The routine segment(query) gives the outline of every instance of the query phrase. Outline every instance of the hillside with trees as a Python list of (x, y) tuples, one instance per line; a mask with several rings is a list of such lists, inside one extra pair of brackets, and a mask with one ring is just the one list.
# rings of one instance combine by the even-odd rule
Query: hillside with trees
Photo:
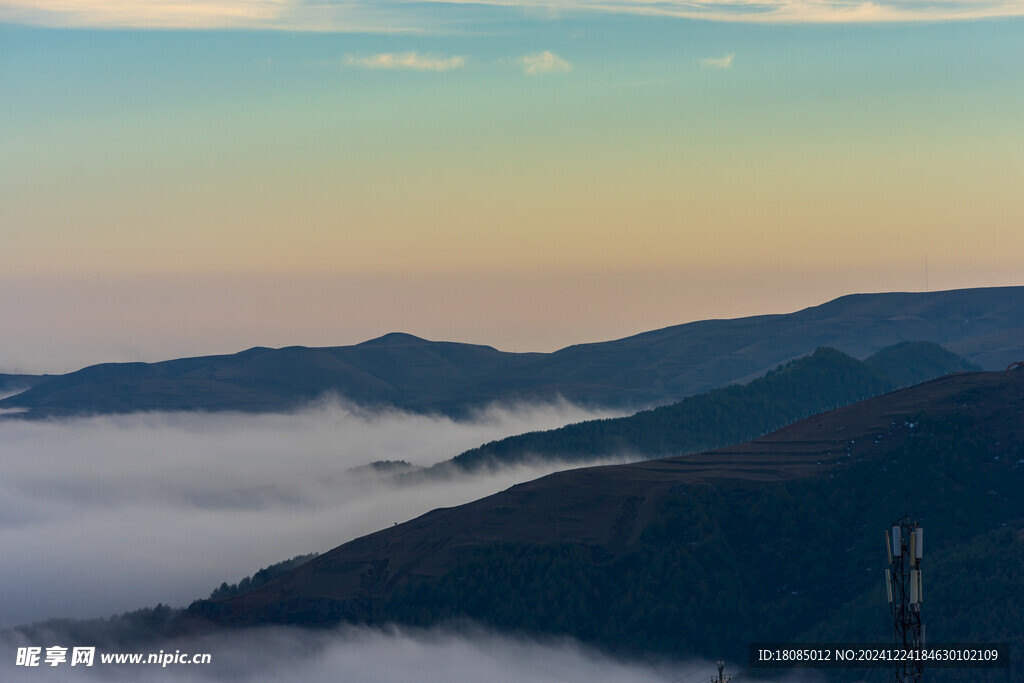
[[(879, 597), (886, 560), (883, 533), (906, 510), (928, 530), (926, 611), (945, 641), (1011, 641), (1019, 677), (1024, 603), (1020, 539), (1024, 517), (1024, 371), (955, 374), (819, 415), (740, 446), (677, 458), (560, 472), (466, 505), (441, 510), (345, 544), (244, 596), (196, 602), (187, 612), (192, 619), (222, 626), (280, 623), (326, 625), (341, 622), (431, 625), (464, 618), (511, 632), (572, 636), (618, 653), (713, 657), (744, 661), (747, 642), (794, 641), (812, 636), (846, 641), (888, 639), (889, 613)], [(1006, 680), (1007, 671), (969, 671), (975, 680)], [(936, 671), (930, 680), (963, 680), (964, 671)], [(843, 681), (844, 671), (828, 675)]]
[(688, 398), (674, 404), (640, 412), (628, 417), (587, 421), (552, 430), (517, 435), (485, 444), (454, 457), (453, 464), (466, 469), (536, 460), (577, 461), (619, 455), (647, 458), (686, 454), (742, 442), (780, 428), (799, 419), (949, 373), (977, 370), (976, 366), (930, 342), (906, 342), (883, 349), (861, 362), (835, 349), (820, 348), (810, 355), (787, 363), (744, 385), (733, 385)]

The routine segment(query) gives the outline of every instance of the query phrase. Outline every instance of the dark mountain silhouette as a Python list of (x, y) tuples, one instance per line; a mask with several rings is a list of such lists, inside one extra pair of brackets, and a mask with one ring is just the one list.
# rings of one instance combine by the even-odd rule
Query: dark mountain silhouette
[(696, 322), (653, 331), (610, 342), (574, 345), (553, 353), (506, 353), (487, 346), (429, 341), (403, 334), (392, 334), (353, 346), (322, 348), (255, 348), (233, 355), (188, 358), (156, 363), (102, 364), (46, 379), (20, 394), (0, 400), (0, 408), (25, 408), (27, 418), (147, 410), (210, 410), (277, 411), (292, 409), (329, 392), (357, 403), (460, 416), (487, 402), (553, 400), (561, 397), (583, 405), (639, 409), (671, 402), (733, 382), (749, 380), (784, 362), (827, 345), (860, 359), (892, 344), (907, 341), (933, 341), (986, 369), (998, 369), (1024, 357), (1024, 286), (927, 293), (857, 294), (791, 314)]
[(284, 574), (316, 557), (317, 552), (304, 555), (299, 555), (260, 569), (251, 576), (246, 576), (237, 583), (229, 584), (225, 582), (211, 592), (210, 599), (220, 599), (245, 593), (255, 589), (273, 579)]
[(0, 395), (16, 391), (22, 391), (32, 387), (48, 378), (48, 376), (42, 375), (14, 374), (8, 374), (0, 373)]
[[(812, 417), (745, 444), (693, 455), (630, 464), (562, 471), (462, 506), (435, 510), (411, 521), (346, 543), (243, 595), (193, 603), (188, 617), (223, 627), (275, 623), (326, 625), (343, 621), (429, 625), (450, 618), (470, 618), (496, 627), (531, 633), (567, 634), (614, 650), (744, 658), (748, 642), (785, 642), (823, 632), (847, 642), (888, 635), (888, 610), (879, 600), (885, 557), (883, 534), (891, 521), (908, 511), (928, 530), (925, 581), (937, 580), (926, 606), (943, 630), (928, 633), (933, 640), (1010, 640), (1017, 657), (1012, 676), (1019, 676), (1024, 602), (1018, 580), (992, 584), (1002, 592), (978, 601), (979, 577), (969, 556), (996, 557), (1018, 578), (1024, 570), (1024, 371), (954, 374)], [(1006, 680), (969, 669), (945, 680)], [(978, 621), (980, 603), (999, 607)], [(876, 609), (857, 607), (864, 598)]]
[(788, 363), (744, 385), (732, 385), (626, 417), (586, 421), (547, 431), (526, 433), (497, 440), (469, 450), (432, 469), (444, 471), (452, 465), (467, 469), (537, 460), (575, 461), (626, 454), (639, 458), (680, 455), (742, 442), (818, 413), (942, 375), (980, 368), (930, 342), (905, 342), (882, 350), (861, 362), (835, 349), (819, 348), (815, 353)]

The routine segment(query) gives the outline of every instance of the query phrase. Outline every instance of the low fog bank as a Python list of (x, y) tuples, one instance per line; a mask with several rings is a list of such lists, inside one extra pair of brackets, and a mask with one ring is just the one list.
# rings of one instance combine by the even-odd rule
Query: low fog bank
[(409, 479), (403, 486), (390, 474), (359, 466), (379, 460), (401, 460), (426, 467), (481, 443), (525, 431), (552, 428), (580, 420), (611, 416), (565, 404), (490, 408), (465, 421), (396, 412), (364, 413), (327, 401), (300, 413), (284, 415), (153, 413), (52, 421), (0, 420), (0, 605), (0, 628), (56, 617), (94, 618), (163, 602), (178, 607), (205, 596), (223, 581), (234, 582), (269, 564), (312, 551), (322, 552), (354, 538), (415, 517), (430, 510), (464, 503), (560, 469), (557, 463), (516, 467), (471, 475)]
[[(67, 666), (27, 668), (13, 666), (17, 646), (46, 646), (54, 643), (35, 643), (0, 637), (0, 672), (10, 681), (168, 681), (183, 682), (236, 681), (242, 683), (268, 683), (294, 679), (311, 683), (342, 681), (373, 681), (377, 683), (426, 683), (454, 681), (596, 683), (609, 682), (662, 683), (707, 681), (716, 670), (712, 662), (702, 660), (645, 662), (619, 660), (567, 638), (538, 640), (501, 635), (468, 624), (424, 630), (395, 628), (347, 627), (330, 631), (272, 628), (230, 632), (203, 637), (164, 642), (154, 647), (155, 652), (211, 653), (211, 664), (127, 665), (102, 665), (98, 656), (106, 650), (97, 649), (97, 660), (92, 668)], [(823, 680), (811, 671), (773, 679), (796, 683)], [(63, 642), (57, 633), (54, 642), (70, 647), (88, 644)], [(727, 671), (735, 673), (738, 668), (730, 664)]]

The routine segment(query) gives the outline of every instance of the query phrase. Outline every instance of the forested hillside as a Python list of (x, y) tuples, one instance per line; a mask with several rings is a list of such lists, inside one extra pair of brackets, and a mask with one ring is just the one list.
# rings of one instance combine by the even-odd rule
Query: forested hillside
[(454, 464), (467, 468), (537, 459), (572, 461), (624, 454), (639, 457), (663, 457), (711, 449), (748, 440), (808, 416), (952, 372), (978, 370), (976, 366), (930, 342), (909, 342), (885, 348), (862, 362), (834, 349), (820, 348), (808, 357), (797, 359), (743, 385), (733, 385), (688, 398), (671, 405), (644, 411), (628, 417), (588, 421), (553, 430), (513, 436), (466, 451), (454, 458)]
[[(442, 509), (342, 546), (243, 596), (193, 604), (189, 616), (223, 625), (278, 623), (328, 624), (343, 621), (429, 625), (463, 617), (513, 632), (570, 635), (614, 651), (744, 659), (747, 643), (819, 637), (846, 641), (888, 639), (889, 612), (879, 599), (886, 559), (883, 535), (891, 521), (907, 511), (928, 530), (926, 608), (932, 635), (950, 641), (1009, 640), (1015, 649), (1013, 676), (1020, 676), (1021, 632), (1014, 627), (1024, 619), (1020, 535), (1024, 521), (1024, 371), (957, 374), (813, 417), (747, 444), (708, 453), (628, 465), (565, 471), (457, 508)], [(1006, 680), (1007, 672), (972, 672), (973, 680)], [(964, 672), (936, 672), (930, 680), (963, 680)]]

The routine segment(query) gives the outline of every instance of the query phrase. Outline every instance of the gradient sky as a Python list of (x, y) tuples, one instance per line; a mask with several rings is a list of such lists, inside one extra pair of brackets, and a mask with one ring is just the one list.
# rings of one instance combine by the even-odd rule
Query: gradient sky
[(102, 0), (0, 0), (0, 320), (0, 371), (65, 371), (94, 362), (235, 351), (251, 346), (351, 344), (393, 330), (526, 351), (610, 338), (695, 319), (796, 310), (846, 293), (1024, 283), (1024, 2), (971, 1), (855, 3), (793, 1), (703, 3), (554, 0), (547, 2), (302, 2), (294, 0), (117, 2)]

